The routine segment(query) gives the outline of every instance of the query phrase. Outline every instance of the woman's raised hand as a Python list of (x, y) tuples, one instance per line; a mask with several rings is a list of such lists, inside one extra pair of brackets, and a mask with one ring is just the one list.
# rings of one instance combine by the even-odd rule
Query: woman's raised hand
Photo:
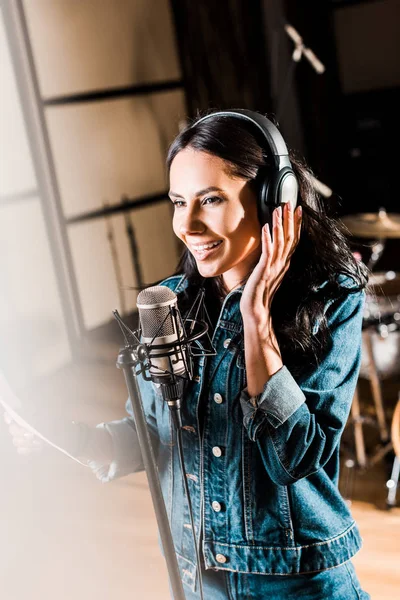
[(299, 205), (293, 213), (292, 206), (288, 203), (284, 205), (282, 219), (282, 207), (275, 209), (273, 216), (273, 240), (271, 236), (268, 224), (264, 225), (261, 234), (262, 252), (259, 260), (245, 285), (241, 300), (240, 307), (243, 319), (252, 321), (261, 329), (270, 327), (270, 309), (273, 297), (290, 265), (290, 260), (300, 238), (302, 215), (302, 209)]

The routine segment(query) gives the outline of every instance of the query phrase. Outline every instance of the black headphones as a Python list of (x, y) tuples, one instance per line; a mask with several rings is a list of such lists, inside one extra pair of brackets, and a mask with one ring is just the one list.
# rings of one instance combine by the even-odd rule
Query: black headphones
[(260, 224), (271, 223), (273, 209), (290, 202), (294, 211), (297, 204), (298, 188), (298, 183), (289, 158), (286, 144), (278, 129), (267, 117), (253, 111), (234, 109), (236, 110), (219, 111), (209, 114), (201, 118), (192, 125), (196, 125), (210, 119), (224, 117), (233, 117), (251, 123), (254, 133), (261, 142), (262, 148), (270, 153), (272, 165), (261, 170), (257, 178), (259, 182), (258, 211)]

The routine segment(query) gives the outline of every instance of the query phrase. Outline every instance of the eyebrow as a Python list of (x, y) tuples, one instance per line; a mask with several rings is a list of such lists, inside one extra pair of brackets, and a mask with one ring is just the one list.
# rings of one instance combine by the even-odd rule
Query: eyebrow
[[(222, 189), (215, 186), (211, 186), (209, 187), (204, 189), (197, 192), (195, 196), (198, 197), (207, 193), (212, 192), (218, 191), (219, 192), (223, 192), (223, 190)], [(169, 191), (169, 196), (171, 196), (184, 199), (184, 197), (172, 191)]]

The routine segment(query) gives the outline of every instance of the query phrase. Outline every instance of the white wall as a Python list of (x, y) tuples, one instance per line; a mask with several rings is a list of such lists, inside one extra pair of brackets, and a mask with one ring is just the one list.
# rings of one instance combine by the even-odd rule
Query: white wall
[[(169, 0), (24, 0), (24, 7), (41, 96), (45, 99), (85, 92), (179, 79), (181, 75), (176, 50)], [(184, 94), (180, 89), (159, 93), (46, 107), (44, 111), (62, 209), (62, 218), (74, 217), (102, 208), (105, 202), (111, 206), (119, 204), (123, 194), (133, 198), (163, 192), (167, 185), (164, 163), (166, 147), (178, 130), (178, 121), (185, 117)], [(70, 352), (49, 243), (44, 224), (39, 189), (36, 198), (17, 199), (5, 205), (1, 198), (11, 193), (22, 194), (37, 187), (4, 31), (0, 28), (1, 54), (6, 56), (1, 73), (1, 127), (2, 157), (0, 175), (0, 206), (1, 331), (9, 335), (20, 318), (29, 330), (32, 376), (45, 375), (70, 359)], [(113, 227), (123, 286), (137, 285), (123, 216), (120, 212), (107, 220), (103, 217), (66, 225), (68, 239), (83, 317), (84, 327), (88, 330), (113, 320), (112, 311), (116, 308), (123, 314), (112, 253), (107, 236), (107, 224)], [(170, 223), (171, 217), (170, 204), (163, 203), (129, 211), (138, 240), (138, 250), (145, 283), (167, 276), (174, 270), (177, 260), (177, 248)], [(135, 308), (136, 293), (124, 290), (123, 303), (129, 312)], [(17, 371), (15, 357), (10, 357), (8, 369)], [(21, 327), (17, 335), (16, 352), (22, 342)]]
[[(4, 26), (3, 15), (0, 10), (0, 86), (2, 91), (0, 95), (0, 315), (0, 366), (12, 381), (22, 387), (32, 378), (52, 371), (70, 360), (70, 350), (49, 243), (46, 232), (43, 213), (18, 93)], [(4, 201), (11, 196), (12, 200)]]

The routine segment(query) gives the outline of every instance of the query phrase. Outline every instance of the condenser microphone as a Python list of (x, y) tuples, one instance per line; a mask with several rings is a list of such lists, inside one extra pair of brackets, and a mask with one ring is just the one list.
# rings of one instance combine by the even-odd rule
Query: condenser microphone
[(177, 295), (166, 286), (152, 286), (141, 291), (137, 298), (137, 305), (142, 333), (142, 339), (149, 349), (150, 365), (149, 375), (155, 383), (166, 384), (174, 382), (178, 378), (187, 375), (187, 361), (184, 355), (185, 351), (180, 343), (184, 335), (181, 318), (177, 304)]

